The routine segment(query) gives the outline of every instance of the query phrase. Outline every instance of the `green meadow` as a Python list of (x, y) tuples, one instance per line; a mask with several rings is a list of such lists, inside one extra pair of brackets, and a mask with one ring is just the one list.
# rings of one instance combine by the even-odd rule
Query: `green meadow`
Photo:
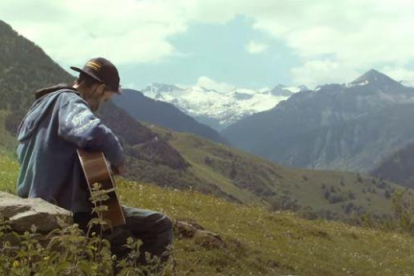
[[(164, 275), (413, 275), (414, 237), (399, 231), (384, 230), (353, 226), (344, 223), (322, 220), (306, 220), (291, 212), (270, 212), (265, 207), (239, 204), (194, 191), (181, 191), (176, 189), (162, 188), (152, 184), (134, 182), (118, 178), (117, 182), (122, 203), (131, 206), (156, 210), (166, 213), (175, 221), (186, 221), (199, 224), (205, 229), (218, 234), (225, 243), (218, 246), (209, 246), (194, 238), (185, 238), (176, 233), (173, 252), (175, 267), (170, 266)], [(13, 192), (19, 167), (15, 159), (7, 155), (0, 155), (0, 190)]]

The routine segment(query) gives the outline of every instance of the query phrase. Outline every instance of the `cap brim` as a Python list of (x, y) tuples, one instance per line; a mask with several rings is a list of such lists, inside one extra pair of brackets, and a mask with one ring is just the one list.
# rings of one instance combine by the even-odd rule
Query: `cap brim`
[[(102, 81), (97, 77), (92, 74), (89, 73), (77, 67), (73, 66), (72, 66), (69, 68), (77, 72), (86, 74), (87, 75), (99, 82), (101, 83), (105, 83)], [(115, 93), (120, 94), (122, 94), (122, 90), (120, 85), (118, 88), (119, 89), (115, 91)]]
[(77, 67), (72, 66), (69, 68), (80, 73), (83, 73), (91, 77), (101, 83), (103, 83), (102, 79), (101, 81), (97, 76), (94, 76), (94, 75), (87, 72)]

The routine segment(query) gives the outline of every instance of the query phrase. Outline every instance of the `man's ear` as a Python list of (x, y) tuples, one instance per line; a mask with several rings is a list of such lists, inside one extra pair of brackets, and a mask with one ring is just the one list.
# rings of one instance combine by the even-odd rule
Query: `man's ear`
[(100, 95), (103, 95), (105, 91), (105, 84), (101, 83), (102, 84), (98, 84), (98, 86), (97, 86), (95, 91)]

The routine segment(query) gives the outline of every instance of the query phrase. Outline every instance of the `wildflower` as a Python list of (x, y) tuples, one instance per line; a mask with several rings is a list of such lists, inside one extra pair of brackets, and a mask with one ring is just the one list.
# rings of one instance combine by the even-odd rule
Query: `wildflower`
[(19, 266), (19, 263), (16, 259), (13, 263), (13, 267), (16, 268)]
[(37, 228), (34, 224), (30, 226), (32, 227), (30, 228), (32, 233), (36, 233), (37, 229)]

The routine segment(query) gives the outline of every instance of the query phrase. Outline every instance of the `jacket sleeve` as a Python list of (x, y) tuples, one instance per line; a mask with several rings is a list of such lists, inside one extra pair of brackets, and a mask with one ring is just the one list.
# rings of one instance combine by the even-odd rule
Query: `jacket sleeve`
[(122, 148), (117, 138), (111, 130), (100, 122), (102, 121), (94, 115), (85, 101), (74, 94), (69, 100), (63, 100), (64, 102), (59, 109), (59, 122), (58, 135), (67, 141), (72, 143), (82, 149), (93, 151), (102, 151), (112, 166), (118, 166), (122, 164), (124, 160), (124, 156)]

